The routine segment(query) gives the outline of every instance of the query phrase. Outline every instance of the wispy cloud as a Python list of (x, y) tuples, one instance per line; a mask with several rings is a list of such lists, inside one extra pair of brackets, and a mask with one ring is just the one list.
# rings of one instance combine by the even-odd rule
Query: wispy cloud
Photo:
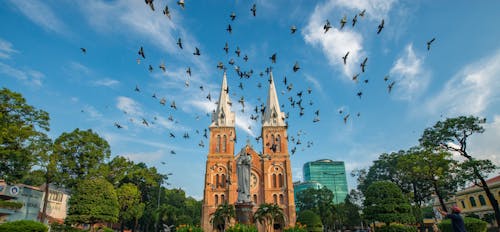
[(60, 34), (64, 34), (68, 33), (67, 28), (63, 22), (57, 17), (51, 7), (44, 2), (46, 1), (28, 0), (19, 1), (17, 0), (10, 0), (10, 3), (16, 7), (22, 14), (34, 23), (45, 29), (45, 30), (55, 32)]
[(104, 78), (104, 79), (97, 80), (93, 82), (95, 85), (100, 86), (113, 87), (119, 84), (120, 82), (116, 80), (108, 78)]
[(438, 114), (443, 113), (450, 117), (460, 115), (482, 115), (488, 107), (500, 97), (500, 78), (500, 49), (494, 52), (491, 56), (482, 59), (466, 66), (452, 77), (444, 86), (442, 90), (436, 95), (428, 99), (425, 105), (428, 112), (432, 114)]
[(134, 100), (130, 98), (122, 96), (120, 96), (116, 98), (117, 102), (116, 107), (120, 110), (131, 116), (136, 116), (141, 117), (143, 116), (143, 112), (139, 103), (138, 103)]
[(321, 93), (319, 94), (324, 94), (323, 89), (321, 85), (317, 79), (317, 78), (314, 77), (308, 74), (305, 74), (305, 80), (313, 85), (315, 89), (319, 92)]
[(395, 84), (394, 91), (398, 99), (410, 101), (413, 100), (421, 94), (427, 88), (430, 78), (430, 74), (424, 69), (423, 62), (423, 57), (416, 54), (413, 49), (413, 45), (409, 43), (406, 47), (404, 52), (396, 61), (390, 71), (390, 76), (395, 80)]
[(18, 53), (18, 51), (14, 49), (12, 43), (8, 42), (10, 41), (3, 40), (1, 37), (0, 40), (0, 59), (9, 59), (13, 53)]
[(86, 105), (83, 107), (83, 111), (89, 115), (91, 119), (101, 119), (103, 115), (94, 107), (90, 105)]
[(471, 153), (475, 157), (481, 159), (488, 159), (497, 165), (500, 165), (500, 143), (498, 143), (498, 138), (500, 138), (500, 115), (495, 115), (491, 121), (491, 123), (484, 124), (485, 132), (483, 133), (472, 136), (469, 143), (470, 147)]
[(26, 69), (22, 69), (16, 68), (4, 63), (0, 62), (0, 73), (13, 77), (19, 80), (24, 82), (29, 85), (37, 86), (38, 87), (42, 86), (42, 79), (44, 78), (44, 74), (38, 71), (27, 68)]

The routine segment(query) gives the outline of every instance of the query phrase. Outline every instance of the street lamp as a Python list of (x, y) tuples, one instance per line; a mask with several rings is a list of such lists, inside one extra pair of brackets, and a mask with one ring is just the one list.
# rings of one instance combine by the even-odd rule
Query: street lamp
[(337, 199), (337, 189), (336, 180), (336, 176), (342, 175), (346, 174), (344, 172), (338, 173), (333, 173), (323, 172), (323, 174), (328, 175), (329, 175), (333, 176), (334, 188), (334, 200), (336, 204), (338, 204)]

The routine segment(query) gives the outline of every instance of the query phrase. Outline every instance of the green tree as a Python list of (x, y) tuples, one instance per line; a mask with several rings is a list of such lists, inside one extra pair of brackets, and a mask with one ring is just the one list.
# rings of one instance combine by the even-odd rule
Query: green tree
[(94, 231), (94, 224), (101, 222), (117, 222), (119, 214), (119, 207), (117, 195), (111, 183), (101, 178), (89, 178), (79, 182), (69, 201), (69, 205), (68, 215), (66, 221), (72, 224), (74, 223), (81, 224), (86, 223), (91, 224), (91, 231)]
[(145, 205), (141, 201), (141, 194), (138, 188), (134, 184), (128, 183), (119, 187), (116, 191), (120, 210), (119, 215), (119, 221), (121, 225), (121, 231), (124, 231), (124, 226), (126, 222), (132, 221), (134, 226), (133, 228), (134, 232), (138, 223), (138, 219), (142, 217), (144, 210)]
[(82, 179), (95, 176), (101, 176), (99, 172), (104, 164), (106, 159), (109, 158), (111, 152), (108, 142), (90, 129), (85, 131), (77, 129), (69, 133), (63, 133), (54, 141), (54, 150), (58, 157), (57, 162), (58, 171), (61, 173), (61, 181), (64, 186), (70, 189), (74, 188), (79, 179)]
[(478, 160), (468, 153), (467, 148), (467, 139), (474, 134), (483, 133), (484, 129), (482, 125), (486, 122), (486, 119), (482, 119), (474, 116), (461, 116), (454, 118), (449, 118), (443, 121), (438, 121), (433, 127), (425, 129), (420, 141), (421, 145), (430, 149), (443, 150), (454, 152), (456, 152), (467, 159), (464, 170), (470, 170), (463, 176), (471, 179), (467, 179), (483, 189), (491, 204), (495, 213), (497, 224), (500, 224), (500, 210), (498, 202), (491, 191), (484, 177), (493, 170), (492, 167), (491, 161), (484, 161)]
[(274, 231), (274, 226), (276, 222), (278, 222), (282, 225), (284, 224), (285, 220), (285, 216), (283, 210), (277, 204), (273, 204), (265, 203), (260, 205), (254, 214), (254, 220), (258, 222), (263, 225), (266, 229), (266, 231), (270, 231), (270, 232)]
[(13, 92), (6, 88), (0, 89), (0, 175), (6, 182), (18, 182), (30, 172), (31, 168), (36, 162), (36, 158), (33, 154), (34, 142), (38, 137), (43, 136), (45, 132), (49, 131), (49, 114), (43, 110), (39, 110), (28, 104), (21, 94)]
[(338, 205), (336, 208), (337, 208), (337, 217), (339, 220), (340, 224), (351, 228), (357, 226), (361, 225), (361, 217), (359, 213), (361, 209), (360, 207), (355, 204), (351, 202), (351, 195), (347, 195), (347, 196), (343, 203)]
[(333, 228), (335, 224), (334, 216), (335, 216), (333, 200), (334, 199), (334, 195), (332, 191), (325, 187), (318, 189), (310, 188), (302, 191), (297, 194), (296, 199), (296, 204), (300, 211), (305, 210), (311, 210), (315, 213), (319, 215), (326, 230)]
[(321, 219), (319, 215), (310, 210), (304, 210), (299, 213), (299, 214), (297, 218), (297, 222), (301, 224), (306, 226), (306, 230), (309, 232), (314, 232), (318, 231), (319, 232), (323, 231), (323, 227)]
[(232, 219), (236, 217), (236, 213), (234, 205), (230, 205), (226, 203), (219, 205), (214, 213), (211, 218), (211, 223), (215, 229), (219, 230), (220, 231), (225, 231), (225, 230), (229, 225)]
[(411, 213), (411, 207), (407, 200), (402, 193), (401, 189), (394, 183), (387, 181), (379, 181), (371, 184), (366, 191), (365, 196), (366, 198), (364, 202), (365, 206), (364, 212), (367, 219), (382, 222), (388, 225), (393, 222), (406, 223), (414, 222), (416, 220)]

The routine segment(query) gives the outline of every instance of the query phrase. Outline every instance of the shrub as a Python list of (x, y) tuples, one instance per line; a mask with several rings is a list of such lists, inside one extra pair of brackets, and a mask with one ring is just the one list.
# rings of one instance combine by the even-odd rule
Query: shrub
[(227, 232), (257, 232), (257, 228), (253, 225), (235, 224), (236, 225), (232, 226), (225, 230)]
[(23, 207), (23, 203), (19, 202), (12, 201), (8, 201), (0, 200), (0, 208), (5, 208), (15, 210), (19, 209)]
[(50, 231), (53, 232), (83, 232), (88, 230), (86, 230), (80, 229), (71, 227), (71, 226), (66, 224), (52, 223), (50, 226)]
[[(464, 220), (466, 231), (482, 232), (486, 232), (487, 230), (487, 222), (475, 218), (465, 217)], [(451, 221), (450, 219), (446, 219), (439, 223), (438, 226), (441, 232), (452, 232), (453, 230), (451, 225)]]
[(299, 223), (298, 221), (294, 227), (287, 228), (283, 231), (286, 232), (307, 232), (306, 227), (307, 226), (301, 225), (300, 221)]
[(319, 231), (319, 232), (323, 231), (323, 227), (320, 216), (314, 213), (313, 211), (309, 210), (305, 210), (300, 213), (298, 219), (297, 217), (297, 222), (298, 222), (306, 226), (306, 231), (313, 232)]
[(181, 225), (176, 228), (176, 232), (203, 232), (203, 230), (202, 228), (198, 226), (188, 225), (182, 224), (184, 225)]
[(0, 225), (0, 232), (47, 232), (48, 230), (47, 226), (39, 222), (27, 220), (21, 220), (19, 221), (7, 222)]
[(392, 224), (390, 225), (381, 227), (376, 229), (377, 232), (416, 232), (418, 231), (416, 227), (412, 226), (405, 225), (399, 224)]

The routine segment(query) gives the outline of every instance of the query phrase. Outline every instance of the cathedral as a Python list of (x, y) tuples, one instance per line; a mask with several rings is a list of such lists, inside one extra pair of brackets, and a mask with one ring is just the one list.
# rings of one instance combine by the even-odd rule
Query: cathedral
[[(277, 232), (285, 228), (294, 225), (296, 216), (290, 157), (288, 152), (287, 131), (287, 125), (285, 121), (285, 114), (281, 112), (272, 74), (270, 72), (269, 89), (265, 109), (262, 115), (262, 127), (261, 131), (262, 145), (262, 152), (258, 152), (248, 143), (236, 152), (234, 145), (236, 140), (235, 121), (235, 114), (231, 109), (231, 103), (227, 82), (226, 73), (224, 72), (220, 94), (216, 110), (212, 116), (212, 122), (209, 128), (210, 133), (204, 185), (204, 196), (202, 208), (201, 226), (206, 232), (214, 231), (211, 221), (212, 216), (219, 205), (225, 203), (233, 205), (238, 203), (239, 184), (238, 183), (237, 162), (242, 155), (250, 157), (250, 180), (248, 197), (252, 212), (256, 211), (260, 204), (267, 203), (276, 204), (282, 209), (285, 216), (285, 221), (275, 223), (274, 227)], [(258, 225), (259, 231), (263, 230), (262, 225)]]

